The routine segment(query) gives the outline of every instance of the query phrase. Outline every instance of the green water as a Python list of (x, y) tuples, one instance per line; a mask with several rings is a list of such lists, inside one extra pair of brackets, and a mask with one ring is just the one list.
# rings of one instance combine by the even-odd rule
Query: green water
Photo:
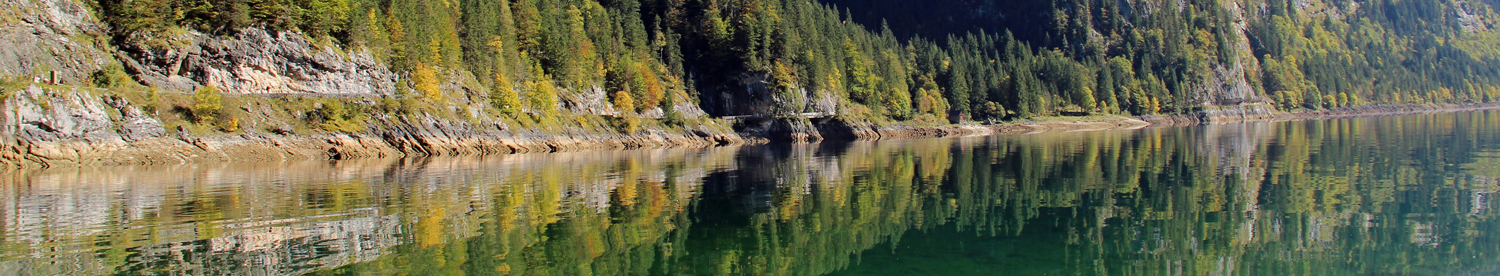
[(1500, 205), (1500, 111), (1359, 119), (858, 143), (513, 155), (462, 158), (65, 169), (7, 173), (0, 181), (0, 275), (112, 274), (403, 275), (1071, 275), (1491, 275), (1500, 271)]

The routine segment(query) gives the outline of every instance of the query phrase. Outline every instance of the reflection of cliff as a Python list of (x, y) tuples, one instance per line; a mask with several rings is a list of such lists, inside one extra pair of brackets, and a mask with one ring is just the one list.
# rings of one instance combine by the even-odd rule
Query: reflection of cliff
[[(247, 275), (301, 274), (325, 268), (375, 260), (383, 255), (391, 253), (390, 247), (400, 244), (400, 217), (396, 215), (379, 215), (378, 210), (366, 209), (343, 214), (324, 215), (300, 218), (239, 223), (221, 222), (216, 238), (162, 243), (132, 248), (130, 256), (125, 259), (127, 266), (120, 268), (126, 271), (150, 271), (165, 269), (192, 274)], [(239, 227), (252, 225), (257, 227), (235, 229)]]
[[(1498, 151), (1500, 112), (1331, 121), (1146, 130), (1133, 133), (1072, 133), (988, 138), (979, 147), (956, 149), (937, 204), (879, 205), (875, 213), (862, 212), (864, 205), (847, 206), (852, 217), (922, 217), (895, 229), (928, 229), (922, 225), (953, 223), (962, 235), (1018, 236), (1018, 243), (1033, 240), (1062, 240), (1067, 246), (1046, 245), (1009, 255), (1018, 259), (985, 258), (986, 269), (1071, 274), (1157, 274), (1166, 271), (1195, 275), (1249, 275), (1384, 273), (1448, 274), (1469, 270), (1490, 271), (1500, 255), (1483, 235), (1500, 228), (1500, 221), (1493, 219), (1490, 195), (1494, 189), (1489, 177), (1470, 175), (1500, 160), (1484, 157)], [(871, 234), (891, 233), (890, 252), (910, 251), (962, 259), (994, 252), (933, 253), (960, 250), (938, 240), (986, 243), (995, 239), (925, 238), (926, 234), (905, 232), (927, 242), (902, 243), (899, 230), (856, 223)], [(921, 254), (901, 256), (885, 253), (886, 245), (874, 245), (875, 252), (855, 253), (865, 264), (853, 267), (849, 275), (886, 271), (918, 271), (945, 266), (947, 261), (921, 260)], [(879, 180), (879, 171), (900, 171), (876, 162), (872, 172), (848, 178)], [(937, 212), (951, 199), (957, 212)], [(901, 187), (901, 177), (883, 179), (893, 187)], [(884, 213), (898, 205), (907, 213)], [(809, 217), (827, 220), (830, 212)], [(1052, 271), (1034, 267), (1038, 264), (1048, 264)], [(960, 259), (952, 265), (972, 265)]]
[[(697, 181), (711, 172), (728, 168), (731, 150), (653, 150), (597, 153), (526, 154), (467, 159), (371, 160), (338, 163), (318, 162), (287, 164), (194, 165), (164, 167), (54, 170), (13, 175), (0, 182), (0, 256), (0, 274), (30, 273), (43, 274), (100, 274), (150, 271), (199, 274), (298, 274), (324, 269), (388, 259), (405, 244), (436, 245), (469, 239), (491, 227), (535, 236), (547, 231), (544, 226), (575, 217), (608, 217), (618, 206), (635, 204), (657, 218), (684, 211), (685, 198), (693, 196)], [(651, 220), (648, 225), (658, 225), (666, 221)]]
[(685, 244), (690, 254), (682, 255), (680, 262), (689, 265), (685, 274), (819, 275), (836, 271), (851, 264), (851, 256), (912, 230), (940, 224), (927, 218), (940, 219), (950, 216), (946, 213), (935, 213), (924, 217), (923, 212), (952, 210), (937, 199), (942, 197), (941, 181), (950, 161), (949, 155), (954, 140), (908, 140), (888, 142), (806, 146), (748, 148), (740, 152), (740, 170), (726, 172), (722, 179), (733, 179), (732, 187), (706, 187), (697, 208), (706, 211), (695, 213), (693, 226)]
[[(1488, 234), (1500, 229), (1493, 198), (1500, 186), (1488, 168), (1500, 167), (1500, 112), (1331, 121), (835, 144), (750, 147), (712, 150), (673, 150), (516, 155), (468, 159), (367, 160), (357, 163), (315, 163), (50, 171), (12, 175), (0, 189), (0, 274), (134, 273), (150, 271), (219, 274), (294, 274), (311, 271), (350, 274), (718, 274), (805, 275), (922, 270), (935, 267), (1064, 274), (1157, 274), (1164, 271), (1187, 275), (1380, 274), (1442, 274), (1493, 269), (1500, 253)], [(932, 259), (897, 258), (912, 250), (931, 254)]]

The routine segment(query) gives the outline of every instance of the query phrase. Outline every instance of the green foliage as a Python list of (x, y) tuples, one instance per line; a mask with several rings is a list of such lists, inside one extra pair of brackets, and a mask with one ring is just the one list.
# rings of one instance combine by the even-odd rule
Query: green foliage
[[(558, 91), (584, 91), (601, 86), (615, 102), (627, 93), (635, 111), (663, 107), (680, 94), (714, 116), (767, 112), (805, 112), (818, 99), (885, 120), (906, 120), (928, 115), (944, 117), (951, 111), (974, 118), (1043, 116), (1063, 111), (1147, 114), (1191, 112), (1222, 96), (1212, 87), (1243, 76), (1256, 92), (1238, 101), (1269, 101), (1282, 110), (1331, 108), (1373, 103), (1462, 103), (1491, 101), (1500, 96), (1500, 48), (1493, 45), (1500, 33), (1488, 24), (1466, 24), (1450, 15), (1471, 12), (1478, 22), (1500, 22), (1489, 3), (1401, 1), (1371, 2), (1343, 12), (1303, 12), (1284, 1), (1269, 1), (1261, 11), (1237, 16), (1226, 2), (1191, 0), (1175, 9), (1140, 9), (1142, 2), (1025, 0), (1006, 2), (1005, 13), (972, 14), (973, 10), (996, 10), (979, 2), (944, 0), (923, 2), (924, 9), (907, 9), (903, 1), (803, 0), (776, 1), (542, 0), (487, 1), (347, 0), (99, 0), (93, 2), (116, 38), (169, 36), (188, 28), (223, 35), (254, 25), (274, 30), (299, 30), (313, 36), (329, 36), (349, 46), (362, 47), (409, 76), (416, 94), (439, 105), (447, 104), (440, 91), (441, 73), (470, 71), (490, 88), (489, 104), (511, 116), (524, 112), (556, 117)], [(773, 93), (759, 93), (745, 84), (763, 80)], [(115, 79), (95, 77), (98, 86), (114, 86)], [(1052, 20), (999, 14), (1041, 14)], [(768, 100), (780, 106), (767, 108), (753, 105)], [(1223, 72), (1242, 72), (1242, 76), (1225, 76)]]
[(490, 102), (491, 106), (508, 116), (516, 116), (520, 114), (523, 105), (519, 96), (511, 82), (506, 78), (499, 74), (494, 74), (495, 86), (490, 91)]
[(349, 25), (353, 4), (347, 0), (314, 0), (302, 1), (280, 0), (133, 0), (129, 1), (107, 0), (96, 0), (95, 4), (103, 20), (116, 28), (115, 35), (122, 38), (138, 33), (148, 33), (161, 32), (174, 27), (188, 27), (207, 32), (233, 32), (246, 27), (261, 26), (274, 30), (299, 30), (314, 36), (329, 35), (345, 31)]
[(882, 83), (884, 79), (871, 73), (868, 64), (867, 58), (853, 42), (846, 41), (844, 44), (845, 51), (844, 56), (848, 65), (849, 90), (847, 96), (852, 100), (859, 103), (872, 104), (878, 101), (876, 91)]
[(326, 131), (331, 131), (349, 133), (363, 132), (366, 126), (360, 123), (365, 116), (359, 108), (349, 105), (340, 100), (334, 99), (328, 99), (320, 102), (320, 107), (307, 117), (314, 120), (318, 127)]
[(461, 4), (464, 12), (462, 16), (463, 31), (461, 33), (465, 65), (477, 76), (484, 76), (493, 75), (507, 77), (511, 77), (510, 72), (514, 71), (514, 64), (507, 63), (509, 57), (516, 56), (516, 28), (511, 7), (509, 1), (462, 0)]
[(984, 116), (984, 118), (997, 119), (1001, 119), (1007, 116), (1008, 113), (1004, 106), (998, 103), (994, 102), (987, 102), (984, 109), (982, 109), (981, 116)]
[(542, 52), (541, 46), (543, 41), (542, 32), (542, 16), (534, 1), (526, 0), (515, 1), (516, 5), (514, 17), (516, 26), (516, 46), (521, 53), (538, 53)]
[(557, 89), (551, 81), (538, 81), (536, 82), (528, 82), (527, 86), (530, 90), (526, 97), (532, 114), (548, 117), (554, 117), (558, 115), (557, 110), (560, 109)]
[(192, 105), (190, 109), (191, 116), (196, 122), (201, 124), (209, 122), (209, 120), (218, 118), (223, 109), (222, 94), (216, 87), (210, 86), (204, 86), (196, 89), (192, 96)]
[(300, 20), (299, 28), (311, 35), (317, 37), (345, 31), (349, 23), (351, 15), (351, 4), (349, 0), (305, 0), (299, 2), (304, 11), (303, 16)]
[(612, 127), (614, 127), (616, 131), (626, 134), (635, 134), (641, 130), (641, 125), (640, 118), (636, 116), (619, 116), (610, 118), (609, 121)]
[(420, 114), (424, 108), (424, 106), (420, 100), (409, 97), (386, 97), (381, 99), (379, 106), (379, 110), (386, 114), (393, 114), (403, 116), (412, 116)]
[(427, 66), (418, 61), (413, 67), (411, 74), (411, 84), (413, 89), (424, 98), (433, 103), (446, 103), (447, 100), (442, 91), (440, 85), (441, 80), (439, 78), (437, 69)]
[(114, 63), (112, 63), (107, 65), (103, 68), (90, 74), (91, 81), (94, 86), (102, 88), (116, 88), (133, 82), (128, 74), (126, 73), (121, 65)]
[[(240, 122), (242, 115), (240, 110), (236, 108), (225, 109), (226, 101), (221, 91), (213, 86), (198, 87), (191, 96), (191, 105), (188, 109), (188, 116), (196, 123), (202, 125), (212, 125), (225, 132), (240, 132)], [(153, 90), (147, 97), (151, 98), (158, 98), (160, 93)], [(227, 105), (234, 106), (234, 101), (230, 100)]]
[(915, 108), (916, 113), (929, 114), (941, 118), (946, 116), (950, 108), (942, 89), (938, 84), (933, 74), (929, 73), (918, 76), (915, 86), (919, 87), (913, 95)]
[(154, 114), (161, 110), (165, 109), (161, 107), (162, 103), (161, 96), (161, 92), (158, 88), (154, 87), (149, 87), (147, 93), (145, 101), (143, 104), (142, 108), (144, 112)]
[(668, 126), (682, 126), (686, 123), (687, 119), (683, 117), (681, 113), (677, 111), (675, 102), (671, 100), (676, 97), (667, 96), (668, 101), (662, 106), (663, 112), (663, 117), (661, 122)]
[(623, 112), (635, 112), (635, 106), (633, 97), (630, 94), (623, 91), (614, 92), (612, 102), (614, 106), (618, 111)]

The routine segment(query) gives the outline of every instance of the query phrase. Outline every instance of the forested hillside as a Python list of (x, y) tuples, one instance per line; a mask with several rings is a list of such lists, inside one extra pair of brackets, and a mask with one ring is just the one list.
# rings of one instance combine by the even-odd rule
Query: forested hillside
[(955, 111), (973, 118), (1022, 118), (1063, 113), (1166, 114), (1186, 113), (1206, 106), (1271, 105), (1283, 110), (1322, 109), (1382, 103), (1413, 104), (1487, 102), (1500, 96), (1500, 34), (1493, 0), (1264, 1), (1156, 0), (1118, 1), (1084, 0), (1044, 1), (942, 0), (933, 1), (857, 0), (318, 0), (100, 0), (91, 4), (110, 28), (115, 43), (154, 43), (188, 31), (227, 36), (248, 28), (293, 31), (355, 51), (367, 51), (402, 76), (402, 96), (442, 103), (438, 84), (452, 75), (470, 76), (488, 90), (477, 94), (502, 114), (554, 115), (560, 94), (602, 88), (616, 110), (646, 112), (662, 107), (669, 118), (676, 100), (694, 101), (711, 115), (780, 114), (826, 112), (884, 120), (940, 120)]

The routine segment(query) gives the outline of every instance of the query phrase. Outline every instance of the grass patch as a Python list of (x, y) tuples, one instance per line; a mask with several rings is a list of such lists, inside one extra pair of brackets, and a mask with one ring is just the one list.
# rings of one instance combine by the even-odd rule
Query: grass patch
[(332, 98), (325, 99), (318, 104), (317, 108), (307, 115), (309, 122), (315, 124), (321, 129), (326, 131), (350, 133), (364, 132), (366, 129), (366, 125), (359, 122), (368, 121), (369, 115), (370, 107), (357, 102), (353, 103), (349, 103), (342, 99), (337, 99)]
[(4, 101), (9, 99), (13, 95), (19, 91), (26, 88), (31, 83), (17, 78), (0, 78), (0, 101)]
[(109, 63), (102, 68), (90, 74), (87, 81), (97, 87), (110, 89), (117, 88), (134, 83), (129, 74), (125, 72), (123, 66), (118, 63)]
[(618, 117), (614, 117), (609, 119), (611, 126), (618, 132), (626, 134), (635, 134), (641, 131), (642, 127), (642, 123), (640, 118), (633, 116), (622, 116)]

